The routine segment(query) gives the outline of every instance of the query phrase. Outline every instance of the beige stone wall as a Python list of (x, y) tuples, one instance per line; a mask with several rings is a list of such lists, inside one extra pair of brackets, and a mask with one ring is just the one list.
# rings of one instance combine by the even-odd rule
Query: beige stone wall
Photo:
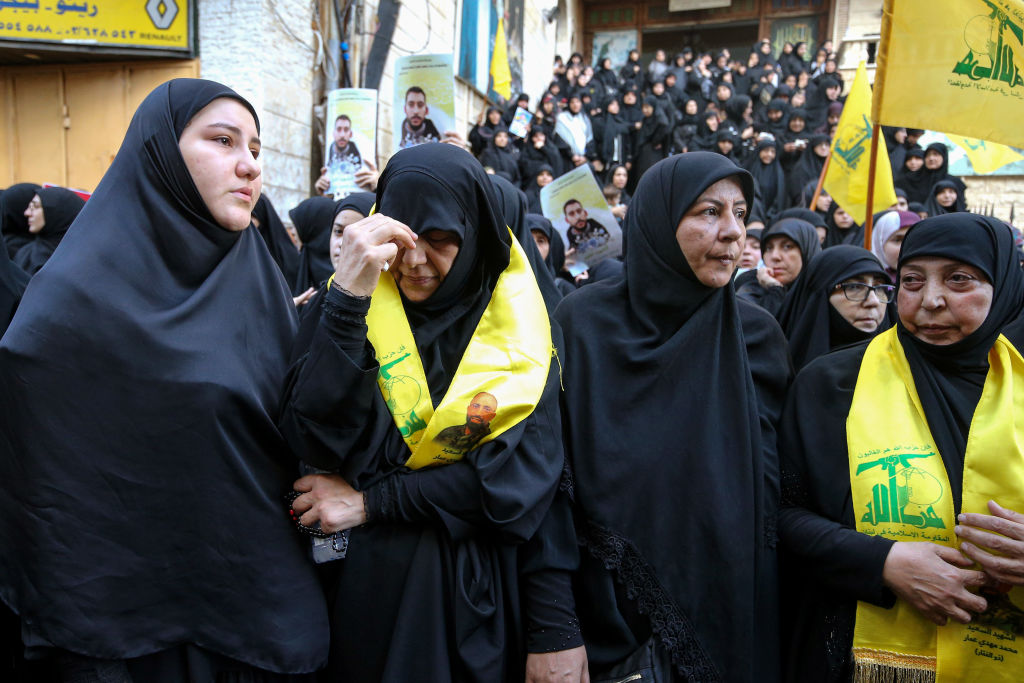
[(994, 208), (993, 215), (1003, 220), (1009, 220), (1012, 207), (1015, 215), (1015, 223), (1024, 225), (1024, 176), (962, 176), (968, 188), (966, 194), (969, 209), (973, 211), (989, 213), (990, 207)]
[(199, 4), (199, 41), (201, 77), (218, 81), (230, 86), (252, 102), (261, 120), (261, 129), (264, 193), (271, 198), (282, 217), (287, 221), (287, 210), (310, 195), (310, 158), (313, 123), (313, 80), (314, 40), (311, 27), (313, 6), (306, 0), (202, 0)]

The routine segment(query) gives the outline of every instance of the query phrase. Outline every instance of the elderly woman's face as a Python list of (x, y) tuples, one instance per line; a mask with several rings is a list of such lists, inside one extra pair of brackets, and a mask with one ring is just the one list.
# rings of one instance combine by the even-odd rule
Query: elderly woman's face
[(744, 246), (745, 229), (744, 225), (747, 212), (747, 204), (740, 185), (735, 178), (729, 177), (721, 180), (708, 187), (689, 208), (677, 227), (676, 233), (677, 241), (688, 263), (699, 281), (706, 286), (716, 288), (724, 286), (730, 282)]
[(399, 248), (395, 261), (399, 266), (392, 271), (399, 289), (408, 300), (415, 303), (425, 301), (438, 289), (449, 272), (461, 246), (461, 239), (456, 232), (434, 229), (420, 234), (415, 249)]
[(230, 231), (242, 231), (250, 225), (251, 213), (262, 189), (261, 166), (258, 160), (261, 145), (253, 116), (243, 104), (231, 98), (218, 98), (199, 111), (188, 123), (179, 140), (181, 154), (201, 197), (217, 224)]
[[(874, 332), (883, 319), (885, 312), (885, 304), (889, 301), (888, 297), (883, 301), (875, 290), (866, 290), (866, 295), (863, 300), (857, 301), (860, 297), (865, 295), (864, 288), (857, 288), (856, 284), (862, 284), (870, 287), (879, 286), (889, 286), (890, 282), (881, 275), (866, 274), (845, 279), (834, 288), (829, 298), (830, 304), (845, 320), (858, 329), (867, 332)], [(847, 293), (841, 285), (853, 285)]]
[(979, 268), (962, 262), (942, 257), (924, 256), (908, 260), (900, 269), (897, 308), (900, 319), (905, 328), (918, 339), (933, 345), (949, 345), (961, 340), (979, 328), (987, 317), (993, 298), (993, 287)]

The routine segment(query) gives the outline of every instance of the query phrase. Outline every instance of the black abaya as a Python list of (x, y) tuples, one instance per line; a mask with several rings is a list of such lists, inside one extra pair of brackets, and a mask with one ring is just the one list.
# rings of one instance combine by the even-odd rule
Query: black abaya
[(41, 187), (34, 183), (19, 183), (6, 188), (0, 196), (0, 228), (9, 257), (13, 258), (19, 249), (30, 241), (32, 237), (28, 230), (27, 219), (24, 213), (31, 201)]
[(305, 200), (290, 210), (289, 214), (301, 243), (301, 247), (296, 278), (293, 282), (292, 293), (297, 296), (311, 287), (316, 288), (334, 272), (330, 257), (330, 239), (333, 221), (339, 210), (339, 203), (329, 197), (312, 197)]
[(15, 264), (30, 275), (34, 274), (45, 264), (55, 251), (85, 203), (76, 193), (61, 187), (48, 187), (37, 191), (43, 209), (44, 225), (41, 231), (35, 234), (30, 234), (28, 242), (21, 246), (13, 259)]
[[(274, 421), (296, 320), (285, 282), (256, 232), (225, 230), (213, 220), (181, 155), (177, 140), (193, 116), (216, 98), (227, 97), (253, 109), (232, 90), (210, 81), (179, 79), (158, 86), (139, 106), (118, 154), (60, 248), (32, 281), (0, 346), (0, 487), (0, 595), (25, 621), (26, 642), (36, 652), (53, 651), (142, 665), (160, 657), (180, 668), (187, 653), (209, 653), (206, 663), (226, 672), (249, 666), (281, 674), (316, 671), (326, 659), (328, 637), (325, 605), (304, 545), (291, 528), (282, 503), (295, 467)], [(170, 672), (169, 680), (186, 680), (186, 674)], [(161, 680), (156, 675), (140, 674), (138, 680)]]
[[(282, 425), (293, 447), (306, 461), (318, 467), (334, 469), (366, 497), (370, 523), (352, 530), (349, 555), (338, 563), (338, 596), (331, 613), (335, 625), (329, 670), (332, 681), (407, 681), (412, 673), (426, 681), (522, 681), (526, 653), (570, 648), (579, 644), (578, 630), (570, 624), (572, 609), (567, 572), (575, 568), (577, 557), (564, 501), (549, 511), (563, 466), (558, 408), (559, 370), (554, 360), (540, 402), (530, 416), (451, 465), (410, 471), (404, 465), (410, 454), (377, 386), (378, 369), (363, 321), (368, 303), (331, 288), (326, 295), (320, 327), (290, 377)], [(460, 232), (461, 248), (441, 286), (424, 302), (404, 302), (435, 406), (445, 393), (499, 275), (509, 263), (509, 236), (494, 189), (479, 163), (467, 153), (449, 145), (425, 145), (398, 152), (381, 175), (377, 193), (379, 211), (421, 232), (436, 226)]]
[(296, 279), (299, 266), (300, 256), (296, 248), (269, 198), (262, 194), (253, 210), (253, 217), (259, 221), (258, 232), (266, 244), (271, 256), (285, 277), (286, 282), (293, 283)]
[[(801, 371), (790, 390), (779, 431), (783, 502), (779, 526), (785, 580), (783, 598), (791, 607), (784, 635), (784, 665), (786, 681), (836, 683), (849, 681), (852, 671), (851, 648), (858, 600), (884, 607), (893, 606), (896, 597), (883, 583), (882, 571), (893, 541), (857, 532), (851, 497), (846, 425), (866, 344), (862, 343), (818, 358)], [(948, 474), (955, 511), (959, 512), (967, 431), (988, 370), (987, 354), (999, 333), (1017, 317), (1024, 300), (1024, 281), (1008, 227), (994, 219), (960, 213), (921, 221), (907, 230), (899, 265), (916, 256), (941, 256), (978, 266), (993, 283), (994, 296), (988, 316), (978, 330), (949, 346), (936, 346), (919, 341), (897, 322), (897, 330), (930, 430)]]
[[(709, 288), (698, 281), (675, 239), (676, 226), (700, 192), (718, 180), (732, 176), (740, 182), (748, 203), (754, 191), (751, 176), (718, 154), (694, 152), (671, 157), (650, 169), (641, 180), (626, 218), (631, 234), (625, 278), (588, 287), (564, 300), (555, 313), (566, 334), (564, 429), (574, 477), (577, 527), (589, 555), (574, 586), (592, 670), (597, 674), (632, 654), (653, 633), (676, 667), (674, 680), (770, 681), (775, 679), (776, 643), (774, 520), (777, 497), (773, 421), (784, 392), (788, 367), (780, 329), (767, 315), (738, 301), (731, 287)], [(700, 390), (700, 411), (689, 395), (678, 388), (685, 385)]]

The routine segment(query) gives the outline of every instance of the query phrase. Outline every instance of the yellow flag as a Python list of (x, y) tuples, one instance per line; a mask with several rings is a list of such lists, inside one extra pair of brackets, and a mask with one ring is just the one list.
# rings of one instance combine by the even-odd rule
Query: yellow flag
[(492, 79), (492, 89), (507, 100), (511, 99), (511, 74), (508, 59), (503, 17), (499, 18), (494, 40), (494, 46), (490, 66), (490, 75)]
[[(844, 106), (832, 144), (831, 156), (823, 187), (834, 200), (851, 215), (858, 224), (863, 225), (867, 215), (867, 191), (869, 175), (869, 161), (873, 127), (870, 116), (872, 94), (867, 79), (865, 64), (861, 61)], [(880, 141), (876, 164), (872, 213), (896, 203), (897, 199), (894, 191), (891, 168), (884, 141)]]
[(1024, 154), (1004, 145), (962, 136), (946, 135), (952, 142), (964, 150), (976, 174), (987, 175), (1009, 164), (1024, 160)]
[(959, 134), (1024, 148), (1024, 128), (1018, 124), (1024, 101), (1024, 82), (1019, 65), (1024, 64), (1024, 0), (885, 0), (875, 83), (874, 120), (884, 125), (905, 126)]

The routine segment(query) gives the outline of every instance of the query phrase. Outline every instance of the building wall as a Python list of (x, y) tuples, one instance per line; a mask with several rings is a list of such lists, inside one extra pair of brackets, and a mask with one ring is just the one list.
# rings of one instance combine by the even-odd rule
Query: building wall
[(310, 170), (313, 139), (313, 82), (315, 46), (312, 29), (313, 7), (309, 0), (200, 0), (198, 4), (200, 67), (201, 77), (221, 82), (233, 88), (252, 102), (260, 118), (261, 130), (264, 190), (286, 220), (287, 210), (310, 195)]
[[(420, 54), (453, 52), (458, 57), (458, 40), (462, 8), (461, 3), (450, 0), (412, 0), (401, 4), (395, 30), (379, 87), (378, 114), (378, 168), (382, 168), (390, 156), (393, 143), (392, 116), (395, 60), (413, 50)], [(531, 107), (550, 82), (552, 63), (556, 48), (556, 34), (559, 22), (567, 21), (562, 11), (557, 22), (548, 23), (542, 16), (542, 10), (556, 6), (556, 0), (524, 0), (524, 50), (523, 81), (525, 90), (531, 97)], [(349, 40), (356, 45), (354, 55), (356, 79), (361, 78), (376, 28), (376, 0), (369, 0), (362, 4), (355, 20), (357, 29)], [(485, 95), (463, 80), (455, 77), (456, 131), (465, 138), (486, 103)]]

